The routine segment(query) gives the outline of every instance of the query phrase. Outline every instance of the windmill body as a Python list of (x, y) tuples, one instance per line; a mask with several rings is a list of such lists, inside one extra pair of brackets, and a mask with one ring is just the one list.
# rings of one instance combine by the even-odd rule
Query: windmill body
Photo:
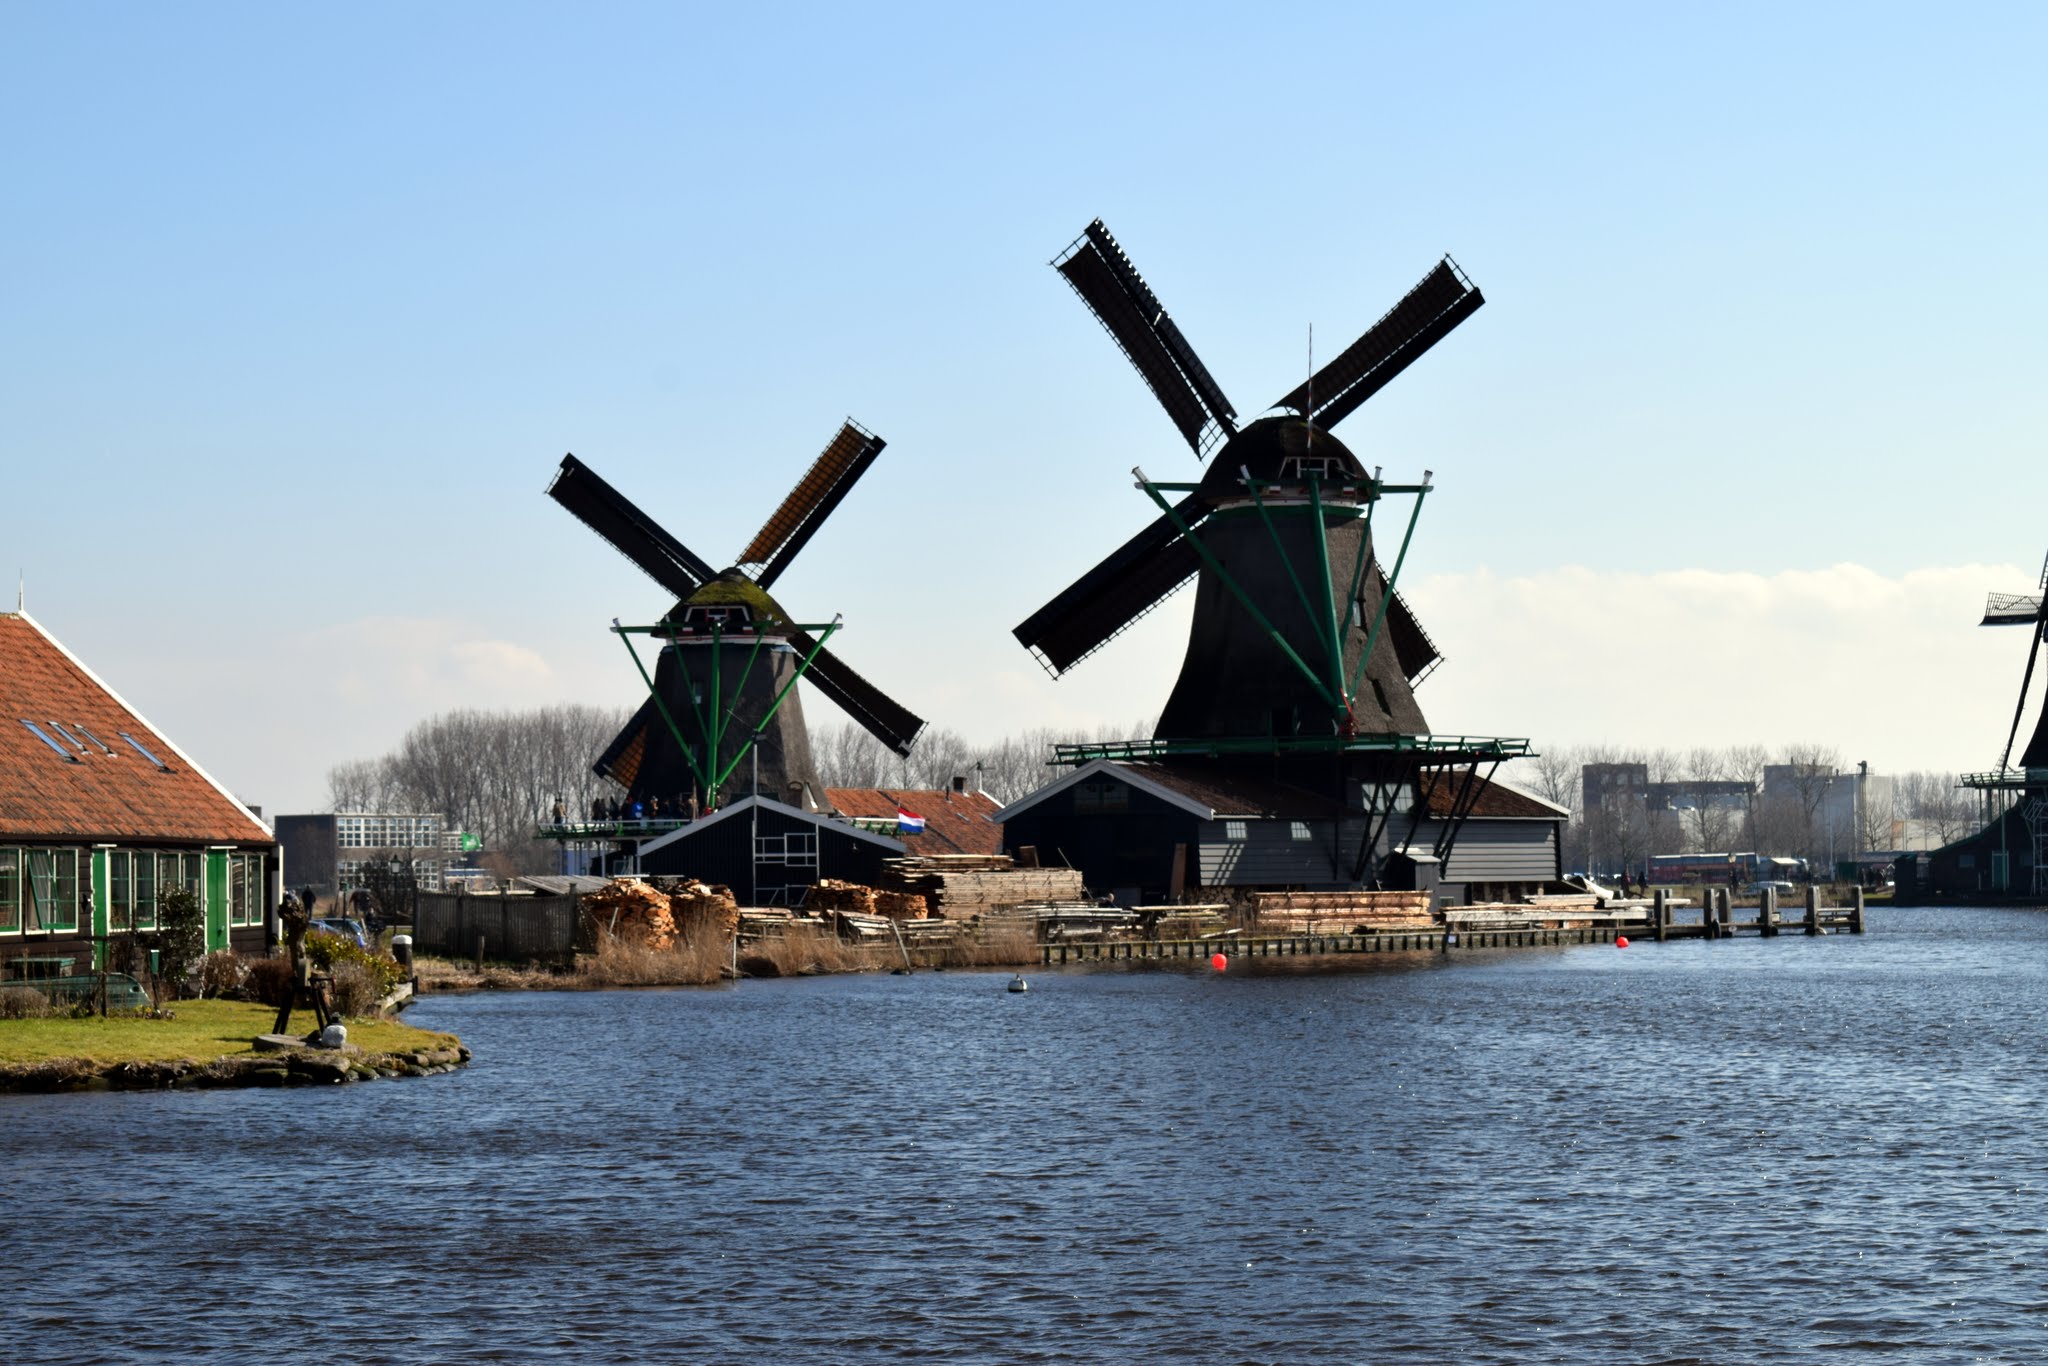
[[(816, 809), (824, 795), (812, 758), (797, 682), (806, 679), (895, 753), (907, 754), (925, 723), (843, 663), (825, 644), (842, 623), (801, 623), (767, 592), (886, 444), (849, 420), (741, 554), (737, 565), (718, 572), (572, 455), (565, 457), (548, 493), (672, 594), (675, 604), (650, 625), (613, 625), (632, 653), (650, 694), (593, 766), (645, 807), (657, 799), (671, 814), (688, 809), (712, 810), (741, 795), (757, 794), (804, 809)], [(635, 635), (654, 641), (659, 653), (650, 673), (631, 642)]]
[[(1080, 766), (1120, 763), (1173, 767), (1129, 774), (1215, 814), (1233, 803), (1273, 815), (1291, 811), (1292, 840), (1329, 851), (1319, 875), (1299, 859), (1275, 861), (1267, 883), (1377, 885), (1389, 856), (1444, 862), (1498, 762), (1527, 752), (1526, 742), (1432, 735), (1413, 689), (1438, 661), (1437, 651), (1395, 587), (1430, 477), (1413, 484), (1389, 484), (1330, 430), (1481, 306), (1484, 298), (1447, 257), (1363, 335), (1261, 417), (1242, 425), (1220, 387), (1099, 219), (1053, 263), (1132, 362), (1206, 470), (1197, 482), (1167, 482), (1132, 473), (1160, 515), (1016, 628), (1014, 634), (1056, 677), (1100, 649), (1192, 579), (1197, 587), (1183, 666), (1149, 742), (1059, 747), (1057, 762)], [(1094, 770), (1075, 801), (1095, 810), (1112, 798), (1093, 789), (1120, 777)], [(1427, 856), (1413, 846), (1427, 812), (1435, 823)], [(1395, 497), (1413, 498), (1404, 522), (1386, 507)], [(1381, 560), (1380, 539), (1398, 540), (1391, 570)], [(1041, 837), (1056, 843), (1065, 834), (1040, 825)]]
[[(1224, 445), (1196, 492), (1208, 507), (1201, 535), (1221, 569), (1198, 572), (1188, 645), (1180, 673), (1154, 732), (1161, 739), (1334, 735), (1348, 721), (1351, 732), (1416, 734), (1429, 730), (1391, 638), (1383, 629), (1364, 672), (1365, 683), (1342, 715), (1291, 659), (1330, 661), (1326, 632), (1339, 629), (1341, 678), (1357, 674), (1386, 587), (1383, 574), (1361, 574), (1356, 588), (1330, 568), (1375, 561), (1363, 512), (1372, 495), (1370, 475), (1339, 440), (1301, 419), (1274, 417), (1253, 422)], [(1245, 473), (1264, 484), (1262, 506), (1253, 502), (1241, 481)], [(1306, 599), (1292, 590), (1290, 571), (1301, 577)], [(1247, 592), (1241, 598), (1224, 579), (1227, 571)], [(1310, 475), (1312, 470), (1318, 497), (1310, 499)], [(1254, 617), (1248, 598), (1267, 619)]]

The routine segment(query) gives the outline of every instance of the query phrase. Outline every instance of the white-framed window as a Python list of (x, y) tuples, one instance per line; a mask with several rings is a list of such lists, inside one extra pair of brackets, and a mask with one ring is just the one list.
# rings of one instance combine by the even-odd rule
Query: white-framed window
[(157, 857), (155, 851), (138, 851), (133, 854), (132, 867), (133, 924), (137, 930), (154, 930), (157, 924), (157, 890), (158, 886)]
[(1224, 827), (1224, 837), (1227, 841), (1238, 842), (1244, 842), (1248, 837), (1247, 821), (1241, 819), (1225, 820)]
[(132, 866), (134, 855), (129, 851), (116, 849), (108, 852), (108, 927), (111, 932), (126, 931), (133, 927), (133, 901)]
[(258, 927), (265, 923), (262, 901), (262, 856), (243, 853), (229, 855), (229, 885), (228, 918), (230, 927)]
[(1296, 820), (1290, 823), (1291, 838), (1295, 841), (1308, 841), (1314, 839), (1314, 833), (1308, 822)]

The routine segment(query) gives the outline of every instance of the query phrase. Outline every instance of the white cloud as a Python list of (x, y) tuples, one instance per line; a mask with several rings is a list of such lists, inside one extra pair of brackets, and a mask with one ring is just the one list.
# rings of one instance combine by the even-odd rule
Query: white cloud
[(1694, 569), (1599, 571), (1573, 565), (1527, 576), (1501, 577), (1485, 569), (1423, 578), (1407, 593), (1447, 659), (1419, 694), (1432, 724), (1441, 730), (1528, 736), (1539, 746), (1607, 742), (1654, 747), (1819, 741), (1884, 770), (1980, 768), (1995, 764), (2010, 719), (2024, 661), (2025, 632), (1976, 628), (1987, 589), (2024, 589), (2032, 575), (2011, 565), (1932, 566), (1892, 577), (1846, 562), (1824, 569), (1765, 574)]

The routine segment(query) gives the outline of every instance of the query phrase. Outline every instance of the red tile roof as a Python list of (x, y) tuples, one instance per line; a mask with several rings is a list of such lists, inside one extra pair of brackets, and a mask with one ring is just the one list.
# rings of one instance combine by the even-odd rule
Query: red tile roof
[(906, 790), (827, 788), (827, 803), (845, 818), (895, 821), (899, 807), (925, 818), (926, 826), (923, 835), (893, 835), (914, 855), (999, 854), (1002, 850), (1002, 826), (989, 819), (1000, 805), (984, 793), (937, 790)]
[[(0, 614), (0, 839), (49, 837), (88, 840), (151, 839), (221, 843), (273, 843), (273, 835), (249, 811), (130, 708), (26, 614)], [(148, 760), (120, 737), (124, 732), (162, 761), (169, 771)], [(72, 758), (62, 756), (21, 722), (33, 722)], [(85, 750), (70, 745), (56, 727), (61, 725)]]
[[(1563, 821), (1567, 815), (1540, 800), (1499, 782), (1482, 781), (1482, 785), (1471, 804), (1469, 816), (1479, 818), (1519, 818)], [(1441, 818), (1450, 816), (1459, 788), (1459, 781), (1453, 774), (1438, 780), (1434, 790), (1429, 792), (1428, 815)]]

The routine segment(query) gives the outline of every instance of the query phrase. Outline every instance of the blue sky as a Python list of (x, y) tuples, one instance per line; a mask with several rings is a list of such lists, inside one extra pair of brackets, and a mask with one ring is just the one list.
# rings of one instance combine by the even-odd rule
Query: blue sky
[(1363, 329), (1447, 250), (1487, 292), (1488, 306), (1338, 431), (1389, 473), (1437, 472), (1406, 582), (1449, 659), (1421, 696), (1439, 729), (1651, 745), (1823, 739), (1885, 768), (1989, 765), (2018, 679), (2019, 635), (1972, 629), (1984, 588), (2026, 588), (2038, 574), (2044, 211), (2037, 64), (2048, 22), (2034, 7), (1295, 6), (780, 7), (760, 14), (679, 6), (2, 6), (0, 92), (7, 165), (0, 388), (8, 508), (0, 564), (26, 571), (29, 609), (235, 789), (275, 810), (313, 805), (332, 762), (377, 753), (439, 707), (631, 700), (638, 682), (604, 624), (658, 613), (661, 593), (541, 494), (562, 452), (573, 450), (717, 564), (734, 554), (848, 413), (888, 438), (890, 449), (777, 589), (800, 616), (847, 615), (844, 656), (933, 722), (986, 739), (1019, 725), (1121, 720), (1155, 712), (1177, 667), (1184, 610), (1167, 610), (1057, 684), (1037, 671), (1008, 629), (1148, 518), (1126, 470), (1191, 478), (1196, 467), (1149, 395), (1046, 263), (1093, 215), (1107, 220), (1243, 413), (1298, 383), (1310, 324), (1325, 355)]

